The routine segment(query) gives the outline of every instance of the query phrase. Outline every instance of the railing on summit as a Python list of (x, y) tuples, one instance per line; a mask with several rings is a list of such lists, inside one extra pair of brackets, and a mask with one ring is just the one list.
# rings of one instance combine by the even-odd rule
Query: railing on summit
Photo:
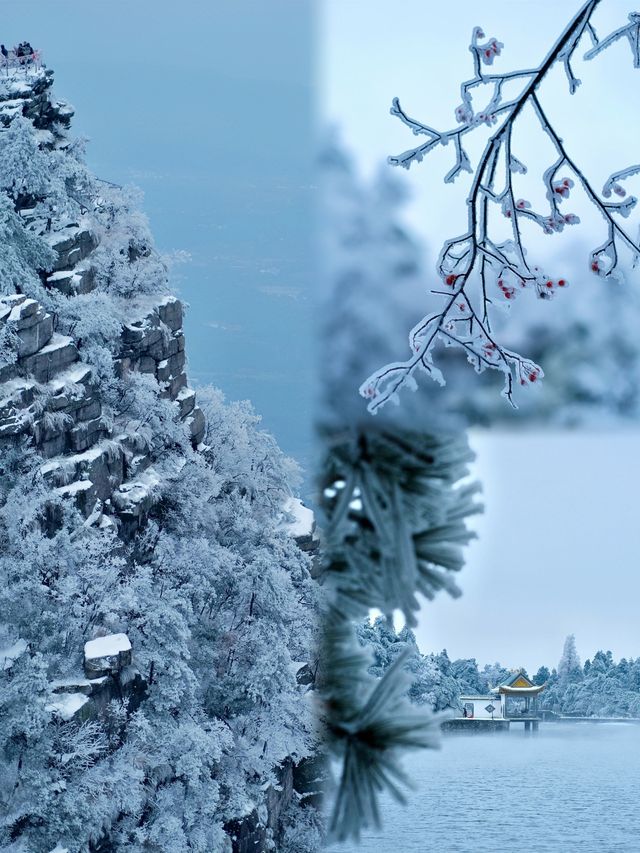
[(40, 70), (42, 66), (42, 55), (41, 51), (32, 49), (29, 51), (20, 52), (20, 48), (14, 48), (0, 54), (0, 69), (4, 70), (7, 77), (11, 70), (20, 69), (24, 70), (26, 76), (28, 73)]

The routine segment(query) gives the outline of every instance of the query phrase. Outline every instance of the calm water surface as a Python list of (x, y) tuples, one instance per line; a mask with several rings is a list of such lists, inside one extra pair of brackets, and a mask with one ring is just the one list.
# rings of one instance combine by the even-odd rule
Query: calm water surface
[(331, 849), (337, 853), (481, 853), (498, 850), (511, 853), (640, 853), (640, 726), (619, 724), (543, 724), (536, 736), (527, 735), (516, 725), (510, 732), (490, 735), (450, 735), (445, 738), (442, 751), (410, 756), (404, 764), (417, 783), (406, 809), (387, 797), (383, 800), (384, 828), (382, 832), (365, 831), (360, 846), (338, 845)]

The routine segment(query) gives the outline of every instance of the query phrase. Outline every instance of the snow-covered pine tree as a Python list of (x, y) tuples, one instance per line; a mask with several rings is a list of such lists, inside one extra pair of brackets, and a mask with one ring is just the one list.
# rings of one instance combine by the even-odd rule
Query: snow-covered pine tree
[(558, 681), (563, 686), (570, 682), (575, 681), (581, 678), (582, 674), (580, 659), (577, 652), (576, 644), (574, 634), (569, 634), (565, 641), (562, 654), (557, 669)]
[(226, 404), (217, 391), (194, 392), (187, 385), (181, 303), (169, 292), (166, 266), (130, 193), (95, 178), (84, 163), (83, 146), (68, 135), (72, 109), (52, 96), (52, 72), (34, 63), (13, 67), (10, 62), (0, 81), (0, 503), (0, 848), (6, 852), (172, 851), (317, 850), (320, 836), (309, 767), (319, 747), (308, 686), (296, 673), (313, 659), (317, 589), (310, 576), (311, 562), (290, 534), (295, 464), (284, 457), (247, 404)]
[(385, 412), (377, 430), (364, 422), (356, 391), (364, 370), (392, 353), (393, 340), (409, 317), (420, 289), (421, 251), (401, 220), (400, 209), (406, 194), (402, 182), (382, 173), (369, 187), (359, 178), (335, 139), (325, 147), (320, 161), (323, 190), (320, 360), (321, 406), (318, 415), (323, 450), (319, 468), (320, 503), (323, 511), (323, 580), (327, 593), (321, 661), (320, 682), (328, 744), (339, 760), (340, 774), (332, 800), (331, 832), (338, 838), (357, 837), (363, 826), (378, 823), (377, 797), (382, 786), (403, 798), (397, 782), (404, 780), (398, 765), (404, 749), (437, 745), (440, 719), (430, 709), (445, 707), (429, 677), (418, 689), (424, 701), (420, 711), (413, 707), (407, 694), (412, 691), (411, 650), (409, 644), (378, 680), (370, 670), (370, 653), (358, 645), (357, 627), (374, 607), (390, 619), (395, 608), (403, 612), (409, 626), (415, 624), (419, 594), (430, 599), (441, 589), (458, 594), (451, 574), (462, 566), (461, 546), (470, 537), (463, 519), (477, 508), (472, 497), (476, 487), (461, 484), (470, 456), (465, 436), (458, 432), (442, 432), (439, 415), (416, 394), (414, 408)]
[(457, 709), (460, 695), (462, 691), (461, 685), (452, 674), (452, 666), (445, 651), (439, 654), (421, 654), (418, 648), (415, 635), (406, 625), (399, 631), (390, 626), (388, 620), (378, 616), (374, 621), (367, 620), (359, 626), (357, 631), (359, 642), (373, 652), (373, 663), (368, 672), (380, 679), (398, 656), (405, 655), (404, 667), (409, 679), (407, 696), (413, 704), (430, 708), (434, 711)]
[(405, 749), (434, 747), (438, 744), (440, 719), (427, 707), (417, 710), (407, 698), (412, 679), (404, 667), (410, 647), (401, 652), (378, 680), (370, 671), (371, 654), (358, 643), (356, 627), (375, 607), (389, 620), (398, 609), (409, 626), (415, 626), (419, 595), (431, 600), (441, 589), (459, 595), (452, 574), (463, 566), (462, 547), (471, 537), (465, 518), (480, 509), (474, 499), (476, 485), (464, 481), (471, 456), (464, 435), (430, 435), (398, 429), (357, 429), (353, 426), (339, 432), (327, 431), (323, 436), (325, 455), (321, 463), (320, 501), (323, 514), (323, 546), (322, 579), (326, 591), (319, 683), (328, 746), (339, 761), (339, 780), (334, 791), (330, 831), (336, 838), (358, 837), (362, 827), (379, 823), (378, 795), (385, 788), (400, 800), (404, 799), (398, 783), (405, 781), (399, 763)]

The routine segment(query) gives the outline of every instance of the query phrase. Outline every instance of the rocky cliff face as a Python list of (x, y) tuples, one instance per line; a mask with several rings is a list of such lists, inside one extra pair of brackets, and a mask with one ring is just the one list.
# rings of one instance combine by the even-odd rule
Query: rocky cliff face
[[(97, 522), (119, 521), (127, 531), (141, 523), (152, 503), (155, 473), (151, 451), (139, 452), (131, 438), (104, 418), (101, 396), (94, 381), (92, 366), (81, 361), (74, 337), (57, 333), (55, 319), (34, 300), (18, 294), (0, 298), (0, 324), (12, 325), (17, 339), (17, 360), (0, 370), (0, 447), (23, 436), (29, 438), (39, 453), (47, 459), (41, 469), (60, 495), (73, 499), (84, 515), (94, 514)], [(178, 418), (186, 424), (194, 448), (201, 444), (204, 433), (204, 415), (196, 403), (196, 394), (187, 384), (181, 302), (168, 295), (137, 313), (123, 329), (116, 364), (121, 375), (131, 371), (152, 375), (157, 380), (163, 396), (175, 404)], [(82, 260), (91, 256), (79, 253)]]
[[(46, 460), (41, 469), (59, 495), (75, 502), (82, 513), (98, 524), (117, 523), (125, 535), (138, 528), (153, 504), (158, 473), (154, 467), (154, 452), (143, 448), (123, 428), (123, 417), (105, 417), (104, 404), (91, 364), (82, 358), (82, 341), (39, 302), (22, 293), (0, 296), (0, 332), (5, 329), (13, 334), (17, 359), (0, 367), (0, 447), (23, 437), (30, 439), (37, 452)], [(184, 423), (194, 448), (203, 441), (205, 418), (187, 381), (182, 303), (173, 296), (162, 294), (163, 281), (158, 281), (158, 294), (128, 300), (121, 334), (112, 348), (116, 373), (121, 379), (133, 371), (157, 379), (160, 396), (174, 403), (177, 418)], [(39, 273), (45, 290), (69, 300), (92, 292), (98, 286), (92, 261), (99, 244), (100, 225), (82, 203), (76, 223), (50, 216), (38, 224), (38, 200), (27, 193), (16, 196), (16, 209), (23, 222), (33, 226), (54, 252), (49, 270)], [(62, 152), (68, 144), (66, 133), (74, 110), (51, 96), (53, 72), (43, 69), (26, 69), (9, 76), (0, 95), (0, 123), (6, 127), (17, 114), (30, 119), (39, 132), (41, 146)]]

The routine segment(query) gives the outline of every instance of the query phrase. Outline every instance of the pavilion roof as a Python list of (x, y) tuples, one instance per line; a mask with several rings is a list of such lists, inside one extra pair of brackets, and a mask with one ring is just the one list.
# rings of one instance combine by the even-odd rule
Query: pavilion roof
[(516, 688), (527, 688), (535, 686), (525, 673), (523, 669), (512, 671), (498, 686), (499, 688), (503, 687)]
[(511, 687), (507, 685), (500, 685), (493, 690), (496, 693), (511, 695), (519, 695), (523, 696), (530, 695), (535, 695), (539, 693), (544, 689), (544, 685), (532, 685), (529, 687)]

